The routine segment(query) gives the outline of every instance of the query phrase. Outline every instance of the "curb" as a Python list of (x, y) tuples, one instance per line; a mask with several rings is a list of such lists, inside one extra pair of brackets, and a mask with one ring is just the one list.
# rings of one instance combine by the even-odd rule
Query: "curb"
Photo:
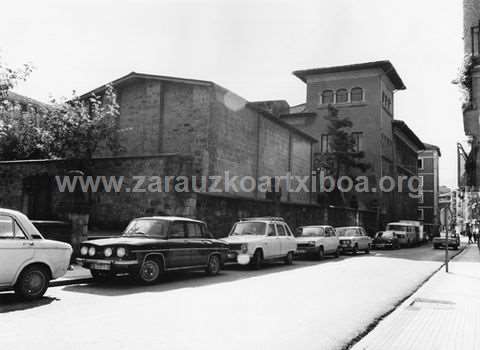
[[(368, 334), (373, 331), (380, 322), (387, 317), (392, 313), (408, 299), (414, 294), (426, 283), (445, 266), (445, 262), (444, 262), (429, 275), (409, 294), (394, 305), (391, 309), (387, 311), (383, 314), (378, 317), (367, 326), (365, 330), (349, 341), (346, 345), (340, 349), (344, 350), (352, 349), (351, 348)], [(455, 252), (455, 254), (449, 258), (449, 262), (464, 252), (468, 245), (462, 246), (462, 248)]]

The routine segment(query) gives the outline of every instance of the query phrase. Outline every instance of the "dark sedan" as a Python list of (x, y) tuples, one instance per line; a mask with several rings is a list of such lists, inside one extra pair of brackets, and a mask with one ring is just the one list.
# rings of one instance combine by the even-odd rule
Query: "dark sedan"
[(212, 238), (204, 222), (187, 218), (162, 216), (163, 217), (147, 217), (135, 219), (129, 224), (122, 235), (117, 238), (101, 239), (83, 242), (80, 251), (81, 257), (77, 259), (78, 263), (89, 269), (95, 279), (103, 280), (120, 273), (127, 273), (138, 278), (141, 282), (149, 284), (156, 282), (163, 272), (175, 270), (196, 269), (203, 269), (209, 274), (213, 275), (218, 274), (225, 261), (228, 248), (228, 244)]
[(394, 232), (390, 231), (379, 231), (381, 232), (377, 232), (373, 241), (373, 248), (376, 249), (386, 248), (395, 249), (399, 249), (400, 247), (400, 243), (398, 238)]

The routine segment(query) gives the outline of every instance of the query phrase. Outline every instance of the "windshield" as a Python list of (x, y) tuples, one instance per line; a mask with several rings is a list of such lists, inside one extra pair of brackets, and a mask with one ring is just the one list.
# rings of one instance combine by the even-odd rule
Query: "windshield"
[(123, 236), (146, 236), (160, 238), (167, 238), (167, 231), (169, 222), (165, 220), (151, 219), (136, 219), (131, 222), (124, 231)]
[(304, 228), (299, 228), (297, 231), (300, 236), (305, 237), (313, 237), (324, 236), (324, 228), (320, 227), (302, 227)]
[(354, 236), (358, 235), (357, 233), (357, 229), (355, 228), (350, 228), (347, 227), (343, 228), (336, 228), (337, 236), (343, 236), (345, 237), (350, 236)]
[(385, 231), (387, 232), (378, 232), (376, 237), (379, 238), (383, 238), (390, 239), (395, 237), (394, 233), (390, 231)]
[(235, 224), (231, 231), (230, 235), (265, 235), (266, 227), (266, 223), (260, 222), (240, 222)]
[(390, 224), (388, 225), (387, 226), (387, 230), (397, 231), (406, 232), (407, 232), (407, 230), (408, 226), (396, 224)]

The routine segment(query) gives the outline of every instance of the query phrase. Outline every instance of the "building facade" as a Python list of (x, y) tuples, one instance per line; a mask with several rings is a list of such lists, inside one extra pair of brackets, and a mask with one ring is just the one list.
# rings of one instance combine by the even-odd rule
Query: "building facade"
[(463, 122), (465, 135), (469, 137), (471, 142), (471, 147), (468, 153), (465, 166), (466, 174), (466, 186), (471, 187), (475, 187), (480, 185), (480, 86), (480, 0), (463, 0), (463, 19), (464, 57), (465, 55), (464, 64), (461, 70), (462, 74), (457, 81), (463, 91), (465, 98), (462, 106), (463, 112)]
[(441, 157), (441, 153), (439, 147), (425, 143), (425, 150), (419, 151), (418, 154), (418, 174), (422, 184), (422, 192), (418, 202), (419, 220), (422, 220), (424, 224), (424, 230), (431, 235), (437, 235), (440, 222), (439, 193), (440, 195), (439, 176), (439, 158)]
[[(389, 60), (359, 64), (295, 71), (294, 75), (306, 83), (306, 103), (291, 108), (289, 114), (281, 116), (282, 119), (316, 138), (318, 142), (315, 146), (313, 157), (314, 165), (321, 163), (325, 153), (329, 153), (329, 123), (326, 118), (330, 104), (338, 110), (338, 117), (348, 117), (353, 124), (351, 132), (355, 139), (355, 149), (365, 154), (364, 161), (370, 165), (370, 169), (364, 173), (358, 172), (358, 175), (368, 176), (370, 184), (378, 184), (381, 178), (387, 176), (395, 177), (397, 175), (396, 152), (403, 156), (405, 149), (402, 145), (407, 144), (406, 148), (408, 155), (413, 155), (409, 146), (418, 147), (418, 138), (413, 134), (408, 132), (406, 137), (400, 138), (394, 136), (394, 92), (405, 89), (404, 83)], [(356, 198), (359, 208), (379, 211), (384, 214), (387, 220), (393, 220), (396, 216), (395, 200), (396, 196), (392, 193), (375, 192), (371, 191), (367, 193), (355, 193)], [(399, 144), (395, 147), (396, 140), (407, 140)], [(416, 167), (416, 153), (413, 159), (413, 166)], [(416, 175), (416, 168), (410, 172)]]

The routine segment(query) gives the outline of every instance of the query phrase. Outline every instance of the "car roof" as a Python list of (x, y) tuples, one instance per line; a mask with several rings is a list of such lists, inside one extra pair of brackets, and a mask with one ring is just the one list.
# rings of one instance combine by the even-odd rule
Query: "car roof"
[(307, 225), (303, 226), (300, 226), (300, 228), (307, 228), (305, 227), (317, 228), (322, 227), (320, 228), (333, 227), (330, 225)]
[(392, 222), (387, 224), (388, 225), (392, 224), (397, 225), (410, 226), (414, 226), (416, 227), (417, 225), (411, 223), (403, 222)]
[(16, 215), (25, 215), (19, 211), (5, 208), (0, 208), (0, 214)]
[(156, 220), (175, 221), (184, 221), (200, 223), (204, 223), (203, 221), (189, 218), (184, 217), (170, 216), (152, 216), (148, 217), (140, 217), (135, 219), (149, 219)]
[(362, 228), (361, 226), (344, 226), (340, 227), (336, 227), (336, 229), (344, 229), (351, 228), (353, 229)]

